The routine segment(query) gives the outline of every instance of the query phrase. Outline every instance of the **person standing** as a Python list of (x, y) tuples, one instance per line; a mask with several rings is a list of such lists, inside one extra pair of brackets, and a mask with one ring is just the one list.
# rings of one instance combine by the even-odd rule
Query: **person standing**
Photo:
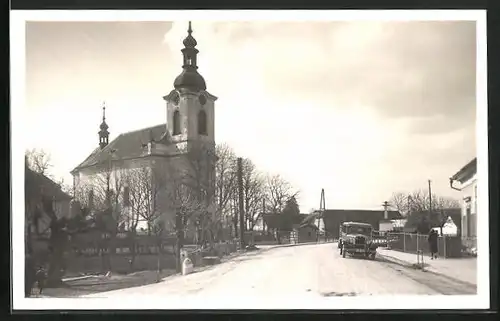
[(432, 229), (430, 232), (428, 237), (429, 247), (431, 255), (431, 259), (437, 258), (438, 246), (437, 244), (438, 240), (438, 235), (436, 231)]

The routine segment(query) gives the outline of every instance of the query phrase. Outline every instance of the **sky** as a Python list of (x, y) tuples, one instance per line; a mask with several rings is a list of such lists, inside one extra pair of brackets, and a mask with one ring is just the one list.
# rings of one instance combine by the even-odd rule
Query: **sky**
[[(381, 204), (394, 193), (427, 188), (427, 180), (431, 178), (433, 191), (438, 195), (459, 198), (460, 194), (450, 188), (448, 178), (476, 156), (476, 22), (456, 21), (369, 21), (315, 22), (225, 21), (217, 22), (193, 21), (193, 36), (197, 39), (200, 52), (198, 60), (199, 70), (206, 80), (208, 92), (216, 96), (216, 142), (229, 144), (239, 156), (250, 158), (262, 172), (282, 175), (300, 192), (298, 201), (303, 213), (319, 206), (321, 189), (325, 188), (326, 208), (382, 209)], [(87, 157), (98, 144), (98, 133), (104, 100), (111, 140), (121, 133), (166, 122), (166, 105), (162, 98), (172, 90), (175, 77), (181, 72), (182, 58), (181, 50), (188, 22), (31, 22), (26, 24), (26, 121), (32, 133), (25, 137), (27, 148), (42, 148), (51, 154), (54, 176), (72, 181), (69, 172)]]

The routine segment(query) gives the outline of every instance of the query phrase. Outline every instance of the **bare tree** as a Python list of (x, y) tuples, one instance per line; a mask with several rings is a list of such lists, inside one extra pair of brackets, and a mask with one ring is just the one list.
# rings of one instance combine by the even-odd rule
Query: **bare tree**
[(39, 173), (43, 175), (49, 176), (49, 170), (52, 166), (50, 154), (42, 149), (32, 149), (26, 151), (25, 156), (25, 160), (29, 168), (35, 172)]
[(100, 171), (89, 177), (82, 187), (82, 191), (74, 192), (81, 195), (79, 201), (87, 201), (92, 211), (92, 215), (95, 221), (96, 229), (100, 230), (102, 236), (100, 249), (103, 262), (103, 270), (108, 271), (112, 269), (111, 263), (112, 257), (115, 253), (116, 238), (120, 225), (124, 222), (124, 218), (122, 205), (124, 188), (126, 183), (127, 172), (123, 169), (113, 166), (112, 159), (113, 154), (110, 154), (109, 161), (104, 164), (101, 164)]
[(127, 174), (127, 184), (129, 189), (130, 211), (134, 217), (146, 222), (148, 229), (148, 234), (151, 235), (156, 222), (159, 218), (161, 213), (158, 202), (162, 190), (164, 190), (164, 181), (162, 176), (151, 167), (142, 167), (129, 170)]
[(266, 206), (271, 213), (281, 213), (285, 207), (287, 200), (294, 196), (296, 197), (298, 195), (298, 191), (293, 191), (291, 184), (279, 175), (273, 175), (267, 177), (266, 186)]
[(408, 208), (409, 202), (408, 203), (409, 197), (409, 195), (401, 192), (397, 192), (393, 193), (389, 201), (390, 206), (393, 208), (397, 211), (403, 215), (405, 215), (409, 213), (409, 206)]
[(176, 255), (177, 269), (179, 272), (181, 268), (180, 253), (184, 245), (187, 230), (192, 226), (196, 232), (194, 241), (199, 244), (201, 241), (201, 213), (204, 213), (206, 207), (204, 202), (200, 200), (200, 192), (193, 188), (193, 183), (191, 182), (192, 174), (186, 173), (189, 168), (186, 164), (186, 155), (182, 155), (168, 163), (168, 184), (166, 188), (166, 197), (169, 201), (171, 209), (175, 212), (175, 218), (174, 222), (163, 222), (167, 225), (174, 226), (176, 233)]
[(227, 227), (228, 219), (232, 214), (231, 202), (234, 190), (237, 188), (236, 171), (235, 165), (236, 163), (236, 156), (233, 150), (226, 144), (216, 145), (216, 155), (217, 157), (215, 169), (215, 181), (216, 213), (216, 217), (220, 218), (221, 222), (221, 226)]
[(262, 201), (265, 196), (265, 181), (260, 173), (258, 173), (253, 163), (248, 159), (243, 159), (243, 195), (246, 224), (248, 230), (253, 230), (257, 221), (262, 214)]
[(216, 166), (217, 158), (215, 146), (204, 142), (191, 142), (185, 150), (181, 151), (178, 157), (178, 164), (182, 170), (176, 170), (179, 175), (177, 179), (184, 188), (179, 189), (189, 195), (191, 204), (189, 207), (193, 212), (189, 214), (188, 220), (195, 228), (197, 232), (197, 240), (200, 245), (207, 242), (212, 245), (220, 222), (220, 217), (216, 217)]
[(410, 193), (397, 192), (393, 194), (390, 203), (398, 210), (402, 213), (407, 213), (408, 220), (406, 224), (408, 226), (419, 226), (419, 231), (423, 233), (432, 226), (438, 226), (442, 228), (447, 219), (446, 210), (460, 208), (460, 203), (455, 199), (432, 194), (432, 205), (430, 205), (428, 192), (421, 190), (415, 190)]

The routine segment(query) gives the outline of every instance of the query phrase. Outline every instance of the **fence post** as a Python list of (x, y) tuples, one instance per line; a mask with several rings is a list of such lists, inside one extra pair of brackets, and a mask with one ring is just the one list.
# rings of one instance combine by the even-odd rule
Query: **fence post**
[(417, 231), (416, 238), (416, 249), (418, 253), (419, 250), (419, 234)]
[(406, 233), (403, 232), (403, 252), (406, 252)]
[(444, 251), (444, 258), (448, 257), (447, 256), (446, 249), (446, 237), (444, 234), (442, 237), (443, 239), (443, 241), (444, 245), (443, 243)]

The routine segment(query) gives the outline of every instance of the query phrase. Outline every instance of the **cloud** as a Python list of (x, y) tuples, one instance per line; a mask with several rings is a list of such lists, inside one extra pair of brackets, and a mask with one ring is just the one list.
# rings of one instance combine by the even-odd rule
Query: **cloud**
[[(427, 178), (434, 179), (436, 192), (442, 195), (454, 194), (448, 185), (448, 177), (475, 156), (475, 26), (473, 22), (204, 22), (193, 21), (193, 28), (199, 51), (199, 70), (206, 80), (209, 91), (219, 97), (216, 108), (216, 142), (228, 142), (240, 156), (252, 159), (261, 171), (282, 174), (301, 192), (299, 201), (304, 210), (317, 205), (321, 188), (325, 188), (328, 208), (379, 208), (382, 201), (394, 191), (425, 187)], [(102, 100), (106, 100), (111, 135), (157, 124), (165, 120), (165, 105), (162, 97), (170, 91), (175, 77), (181, 72), (182, 56), (180, 52), (187, 28), (187, 22), (28, 23), (27, 31), (27, 106), (29, 129), (39, 134), (26, 136), (27, 146), (50, 149), (59, 171), (65, 174), (88, 155), (97, 143), (97, 129), (100, 122)], [(67, 120), (63, 126), (51, 126), (55, 118)], [(73, 142), (62, 144), (61, 131)]]
[[(274, 95), (321, 105), (325, 108), (352, 108), (356, 105), (370, 106), (384, 117), (395, 118), (417, 117), (419, 119), (408, 128), (413, 131), (431, 133), (457, 129), (473, 117), (475, 112), (475, 22), (460, 21), (454, 22), (427, 21), (421, 22), (290, 22), (281, 23), (241, 22), (194, 23), (195, 37), (199, 39), (201, 69), (207, 69), (207, 79), (228, 79), (234, 89), (245, 87), (247, 79), (258, 78), (262, 83), (265, 95)], [(180, 39), (184, 36), (186, 23), (175, 23), (164, 39), (170, 46), (180, 48)], [(207, 63), (218, 68), (213, 71)]]

